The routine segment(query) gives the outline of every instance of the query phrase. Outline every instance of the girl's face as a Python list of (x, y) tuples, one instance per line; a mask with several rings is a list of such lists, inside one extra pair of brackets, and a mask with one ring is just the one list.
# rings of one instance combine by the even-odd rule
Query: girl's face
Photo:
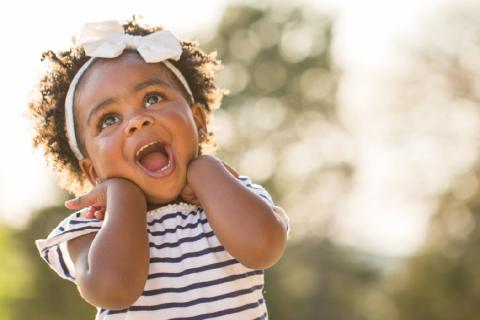
[(194, 104), (190, 107), (184, 95), (180, 84), (163, 64), (147, 64), (135, 53), (125, 53), (117, 58), (98, 61), (87, 71), (77, 89), (75, 107), (78, 135), (85, 148), (86, 158), (79, 163), (93, 184), (97, 181), (115, 177), (125, 178), (137, 184), (144, 191), (148, 204), (163, 204), (176, 200), (185, 185), (188, 163), (198, 155), (198, 129), (205, 128), (205, 114), (200, 105)]

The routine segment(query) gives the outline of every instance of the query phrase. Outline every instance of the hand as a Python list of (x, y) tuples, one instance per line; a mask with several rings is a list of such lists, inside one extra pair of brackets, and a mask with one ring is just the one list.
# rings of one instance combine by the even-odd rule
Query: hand
[[(190, 171), (194, 166), (191, 165), (195, 162), (204, 161), (218, 161), (222, 163), (226, 171), (227, 171), (234, 177), (238, 178), (239, 176), (238, 172), (229, 165), (223, 161), (213, 156), (207, 155), (203, 155), (191, 161), (187, 170), (190, 174)], [(197, 198), (193, 190), (189, 185), (187, 178), (187, 182), (185, 186), (180, 195), (181, 199), (188, 203), (197, 205), (201, 205)]]
[(180, 198), (184, 201), (191, 204), (198, 205), (200, 204), (194, 193), (192, 188), (187, 183), (184, 187), (182, 191), (181, 190)]
[(96, 218), (101, 220), (104, 218), (106, 207), (107, 195), (108, 180), (97, 185), (91, 190), (87, 193), (83, 195), (65, 202), (65, 206), (69, 209), (75, 210), (79, 210), (85, 207), (90, 207), (85, 217), (91, 219)]
[(126, 188), (127, 187), (133, 186), (138, 189), (136, 185), (128, 180), (120, 178), (112, 178), (104, 181), (102, 183), (98, 184), (91, 190), (87, 193), (74, 199), (68, 200), (65, 203), (65, 205), (68, 209), (77, 210), (87, 207), (90, 207), (85, 217), (91, 219), (95, 218), (101, 220), (105, 219), (105, 215), (107, 203), (108, 190), (115, 186), (113, 185)]

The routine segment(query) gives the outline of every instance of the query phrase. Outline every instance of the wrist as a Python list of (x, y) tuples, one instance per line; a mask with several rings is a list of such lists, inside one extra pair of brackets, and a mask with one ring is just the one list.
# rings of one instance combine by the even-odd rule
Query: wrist
[(123, 178), (112, 178), (108, 180), (107, 197), (107, 202), (112, 202), (117, 203), (121, 202), (129, 205), (133, 204), (140, 209), (146, 209), (147, 205), (145, 196), (143, 190), (137, 185), (131, 181)]

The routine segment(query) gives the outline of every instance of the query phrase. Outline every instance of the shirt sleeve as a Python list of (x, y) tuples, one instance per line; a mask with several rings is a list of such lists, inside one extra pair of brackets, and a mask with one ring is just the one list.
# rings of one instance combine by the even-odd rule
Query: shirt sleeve
[(290, 221), (288, 216), (282, 208), (275, 205), (270, 194), (269, 194), (267, 190), (260, 185), (253, 183), (248, 177), (244, 176), (239, 176), (238, 178), (241, 183), (250, 190), (255, 193), (263, 199), (270, 205), (273, 207), (273, 210), (279, 220), (283, 223), (286, 228), (287, 232), (287, 237), (289, 236), (290, 230)]
[(73, 282), (75, 281), (75, 272), (74, 265), (69, 255), (66, 244), (70, 240), (91, 233), (95, 233), (99, 231), (103, 223), (103, 220), (93, 219), (89, 219), (85, 217), (88, 208), (74, 213), (65, 219), (55, 228), (49, 234), (46, 239), (38, 239), (35, 243), (40, 254), (44, 261), (61, 277)]
[(270, 195), (267, 190), (266, 190), (260, 185), (253, 183), (248, 177), (244, 176), (239, 176), (238, 178), (243, 185), (258, 195), (271, 205), (274, 205), (273, 201)]

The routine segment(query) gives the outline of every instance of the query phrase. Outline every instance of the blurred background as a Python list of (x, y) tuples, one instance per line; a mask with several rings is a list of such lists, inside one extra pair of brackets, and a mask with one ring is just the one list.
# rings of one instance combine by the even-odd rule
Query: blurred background
[(73, 284), (58, 278), (39, 257), (33, 240), (44, 237), (67, 213), (62, 202), (70, 196), (56, 187), (54, 173), (47, 167), (40, 152), (31, 149), (31, 130), (25, 115), (30, 91), (42, 73), (40, 58), (42, 51), (66, 49), (82, 23), (141, 15), (147, 23), (160, 24), (185, 39), (197, 39), (205, 51), (217, 51), (226, 68), (217, 75), (220, 85), (231, 90), (214, 120), (220, 157), (267, 189), (290, 216), (292, 230), (288, 249), (280, 262), (266, 272), (266, 297), (271, 320), (445, 319), (458, 320), (478, 319), (480, 312), (480, 279), (475, 271), (480, 262), (480, 157), (479, 153), (480, 121), (480, 5), (479, 1), (437, 0), (413, 1), (348, 0), (250, 1), (229, 0), (156, 2), (148, 1), (101, 1), (63, 2), (51, 0), (32, 2), (22, 0), (0, 5), (3, 14), (0, 23), (3, 42), (0, 54), (0, 86), (2, 94), (0, 141), (2, 152), (0, 176), (0, 320), (55, 319), (94, 319), (95, 310), (80, 299)]

